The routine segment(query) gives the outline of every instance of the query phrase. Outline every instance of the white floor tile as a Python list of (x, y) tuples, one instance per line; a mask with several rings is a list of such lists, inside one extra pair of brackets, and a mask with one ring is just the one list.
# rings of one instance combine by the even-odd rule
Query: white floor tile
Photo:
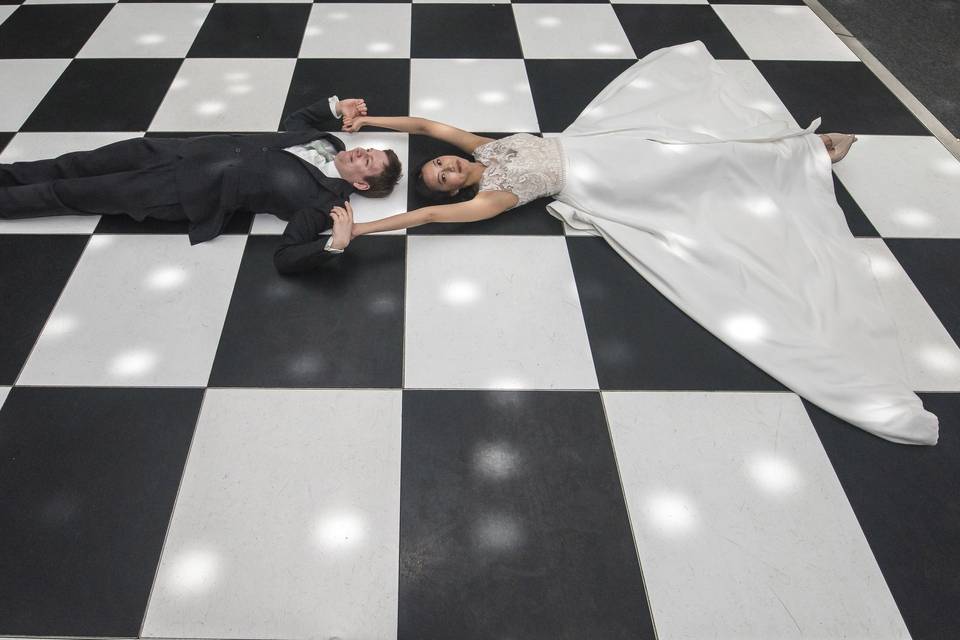
[(411, 67), (410, 115), (434, 119), (469, 131), (502, 132), (539, 131), (539, 126), (523, 60), (437, 59), (412, 59)]
[(752, 60), (859, 61), (857, 57), (807, 6), (757, 5), (712, 5), (712, 7)]
[(4, 87), (0, 95), (0, 131), (18, 131), (70, 63), (69, 59), (1, 59), (0, 64), (0, 86)]
[(144, 623), (142, 636), (226, 638), (385, 638), (397, 636), (401, 406), (401, 391), (239, 390), (212, 389), (207, 391)]
[(180, 69), (150, 126), (150, 131), (276, 131), (280, 123), (284, 104), (295, 67), (296, 59), (223, 59), (189, 58), (184, 60)]
[(132, 386), (206, 386), (247, 238), (227, 235), (191, 248), (186, 236), (144, 235), (98, 235), (91, 238), (22, 371), (18, 383), (33, 385)]
[(413, 3), (436, 4), (495, 4), (500, 3), (505, 4), (509, 4), (511, 0), (413, 0)]
[(534, 389), (597, 389), (598, 385), (571, 265), (563, 237), (439, 237), (409, 236), (408, 243), (405, 336), (405, 388)]
[[(66, 153), (93, 149), (115, 142), (140, 136), (131, 132), (68, 132), (62, 133), (29, 132), (16, 134), (0, 155), (0, 163), (8, 163), (55, 158)], [(101, 218), (97, 215), (86, 216), (60, 216), (45, 218), (0, 221), (0, 234), (91, 234)]]
[(9, 387), (0, 387), (0, 409), (1, 409), (11, 388)]
[(411, 4), (320, 3), (313, 5), (299, 55), (302, 58), (410, 58)]
[(213, 3), (122, 3), (115, 5), (77, 55), (78, 58), (185, 58)]
[(525, 58), (579, 58), (637, 58), (611, 5), (605, 4), (513, 4), (513, 9), (519, 35)]
[(6, 6), (0, 6), (0, 25), (15, 12), (18, 7), (15, 5), (8, 5)]
[(704, 5), (709, 4), (709, 0), (611, 0), (612, 4), (662, 4), (695, 5)]
[(906, 639), (910, 637), (848, 501), (798, 397), (784, 393), (642, 393), (618, 392), (603, 395), (652, 615), (660, 638), (683, 639), (716, 638), (811, 638)]
[[(752, 99), (748, 105), (764, 112), (773, 118), (784, 121), (797, 128), (801, 128), (794, 118), (753, 62), (749, 60), (718, 60), (718, 64), (729, 74), (735, 77), (747, 90)], [(804, 127), (810, 123), (804, 123)]]
[(884, 242), (880, 239), (863, 238), (857, 240), (861, 247), (870, 257), (870, 267), (887, 306), (892, 314), (898, 330), (900, 350), (907, 368), (907, 378), (913, 390), (922, 391), (960, 392), (960, 349), (951, 337)]
[(881, 235), (885, 237), (960, 238), (960, 163), (934, 137), (858, 135), (858, 140), (844, 159), (835, 165), (833, 170)]

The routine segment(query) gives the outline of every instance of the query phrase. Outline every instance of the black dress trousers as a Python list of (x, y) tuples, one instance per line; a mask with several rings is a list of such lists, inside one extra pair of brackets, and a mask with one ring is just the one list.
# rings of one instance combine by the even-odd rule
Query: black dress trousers
[(114, 143), (89, 151), (71, 152), (53, 159), (0, 165), (0, 218), (11, 219), (63, 215), (94, 214), (126, 214), (138, 220), (153, 218), (167, 220), (184, 220), (186, 216), (180, 204), (176, 176), (180, 140), (137, 138)]

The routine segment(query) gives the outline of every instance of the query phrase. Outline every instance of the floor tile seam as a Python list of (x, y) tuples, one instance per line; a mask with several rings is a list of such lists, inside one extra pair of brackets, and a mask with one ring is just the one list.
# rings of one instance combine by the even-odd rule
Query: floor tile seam
[[(92, 232), (88, 234), (70, 234), (67, 236), (72, 238), (81, 235), (86, 235), (87, 237), (82, 249), (53, 305), (47, 313), (42, 326), (33, 343), (18, 372), (10, 386), (11, 390), (15, 387), (20, 386), (30, 386), (17, 384), (23, 375), (28, 363), (33, 356), (36, 350), (44, 331), (66, 292), (77, 271), (78, 267), (90, 245), (93, 234)], [(59, 234), (48, 234), (51, 235), (61, 235)]]
[(606, 405), (606, 400), (602, 392), (600, 398), (601, 409), (605, 423), (606, 431), (610, 445), (624, 509), (625, 510), (638, 568), (641, 576), (641, 584), (644, 592), (650, 624), (654, 635), (654, 640), (659, 640), (659, 633), (650, 596), (650, 590), (641, 557), (632, 515), (627, 496), (620, 467), (620, 459), (617, 452), (614, 440), (610, 417)]
[(955, 137), (912, 93), (903, 83), (899, 80), (817, 0), (803, 0), (806, 4), (843, 43), (853, 52), (870, 71), (920, 122), (960, 162), (960, 138)]
[(176, 510), (180, 497), (194, 445), (196, 441), (204, 406), (206, 401), (207, 390), (204, 388), (194, 424), (189, 446), (183, 464), (181, 475), (168, 518), (162, 544), (156, 564), (154, 575), (143, 612), (137, 635), (138, 638), (142, 638), (145, 624), (154, 593), (168, 540), (171, 530)]

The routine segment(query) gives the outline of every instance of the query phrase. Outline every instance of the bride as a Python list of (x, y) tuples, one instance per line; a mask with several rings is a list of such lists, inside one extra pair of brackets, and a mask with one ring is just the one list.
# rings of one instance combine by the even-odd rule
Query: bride
[(874, 278), (869, 257), (858, 248), (833, 193), (831, 163), (842, 159), (856, 139), (853, 135), (815, 135), (819, 119), (803, 130), (755, 108), (743, 87), (717, 64), (700, 41), (654, 51), (613, 80), (560, 136), (544, 138), (519, 133), (496, 141), (425, 119), (360, 116), (343, 122), (347, 132), (369, 125), (432, 136), (473, 154), (474, 162), (446, 155), (426, 162), (417, 173), (418, 190), (453, 201), (354, 226), (354, 236), (439, 222), (467, 222), (490, 218), (539, 197), (554, 196), (546, 210), (573, 227), (600, 236), (660, 292), (701, 325), (793, 391), (855, 426), (893, 442), (932, 445), (938, 441), (938, 418), (926, 411), (907, 383), (894, 322)]

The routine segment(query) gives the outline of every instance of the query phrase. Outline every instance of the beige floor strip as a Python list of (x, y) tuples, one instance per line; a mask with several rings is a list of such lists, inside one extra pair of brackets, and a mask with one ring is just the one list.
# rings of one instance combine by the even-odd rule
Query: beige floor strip
[(838, 21), (816, 0), (804, 0), (807, 5), (861, 60), (884, 84), (920, 121), (956, 158), (960, 161), (960, 141), (874, 56)]

